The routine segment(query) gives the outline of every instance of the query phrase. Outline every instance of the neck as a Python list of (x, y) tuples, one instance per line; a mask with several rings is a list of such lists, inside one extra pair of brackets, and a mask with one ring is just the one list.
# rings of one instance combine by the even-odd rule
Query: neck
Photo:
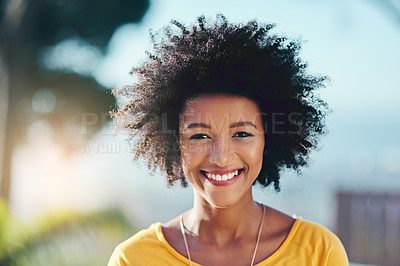
[(228, 243), (245, 236), (253, 235), (258, 230), (261, 218), (262, 209), (261, 205), (253, 201), (251, 190), (248, 194), (238, 202), (226, 207), (221, 207), (215, 206), (206, 201), (203, 197), (195, 192), (194, 202), (194, 206), (184, 219), (185, 227), (201, 241), (212, 243), (218, 246), (224, 246)]

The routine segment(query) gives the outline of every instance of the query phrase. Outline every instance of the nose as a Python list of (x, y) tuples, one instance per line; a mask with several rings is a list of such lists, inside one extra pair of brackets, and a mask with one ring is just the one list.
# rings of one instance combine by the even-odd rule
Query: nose
[(223, 167), (228, 165), (230, 163), (235, 159), (235, 155), (229, 142), (221, 139), (222, 140), (215, 140), (212, 142), (211, 149), (209, 152), (209, 162), (215, 164), (219, 167)]

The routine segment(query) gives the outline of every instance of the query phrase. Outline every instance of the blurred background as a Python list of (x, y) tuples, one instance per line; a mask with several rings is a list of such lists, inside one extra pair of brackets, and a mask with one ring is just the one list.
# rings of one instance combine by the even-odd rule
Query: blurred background
[(312, 154), (310, 167), (303, 169), (301, 177), (291, 171), (283, 171), (281, 193), (257, 187), (254, 192), (256, 200), (283, 211), (324, 225), (338, 234), (346, 247), (352, 264), (385, 265), (400, 265), (400, 85), (400, 0), (289, 0), (273, 1), (251, 0), (246, 1), (122, 0), (0, 0), (0, 197), (0, 265), (105, 265), (115, 245), (155, 221), (165, 222), (192, 206), (192, 190), (178, 187), (168, 188), (160, 173), (150, 176), (144, 164), (134, 162), (124, 136), (116, 132), (108, 114), (115, 104), (109, 90), (134, 82), (129, 73), (131, 67), (136, 66), (146, 58), (145, 51), (151, 49), (149, 29), (159, 29), (173, 18), (189, 24), (199, 15), (214, 17), (221, 12), (231, 21), (244, 22), (254, 19), (278, 24), (275, 31), (303, 41), (302, 58), (308, 62), (310, 73), (328, 75), (332, 81), (320, 93), (333, 111), (327, 119), (329, 133), (321, 139), (321, 148)]

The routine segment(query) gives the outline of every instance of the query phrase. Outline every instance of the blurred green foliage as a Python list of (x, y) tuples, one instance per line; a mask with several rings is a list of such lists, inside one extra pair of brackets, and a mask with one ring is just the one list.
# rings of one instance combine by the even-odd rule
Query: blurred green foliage
[(9, 212), (7, 206), (4, 201), (0, 201), (0, 265), (5, 266), (66, 265), (105, 265), (110, 255), (117, 243), (126, 238), (135, 231), (133, 226), (129, 223), (121, 211), (117, 209), (111, 209), (84, 214), (69, 210), (59, 211), (41, 216), (38, 220), (27, 225), (23, 224), (12, 216)]

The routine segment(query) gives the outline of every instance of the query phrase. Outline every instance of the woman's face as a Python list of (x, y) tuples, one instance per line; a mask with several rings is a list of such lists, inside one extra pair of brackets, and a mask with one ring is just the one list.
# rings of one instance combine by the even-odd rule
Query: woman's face
[(260, 113), (255, 103), (247, 98), (222, 94), (220, 95), (205, 95), (194, 98), (186, 103), (180, 121), (180, 145), (183, 171), (186, 177), (200, 196), (215, 207), (229, 207), (245, 197), (251, 195), (251, 185), (261, 171), (264, 146), (264, 132)]

